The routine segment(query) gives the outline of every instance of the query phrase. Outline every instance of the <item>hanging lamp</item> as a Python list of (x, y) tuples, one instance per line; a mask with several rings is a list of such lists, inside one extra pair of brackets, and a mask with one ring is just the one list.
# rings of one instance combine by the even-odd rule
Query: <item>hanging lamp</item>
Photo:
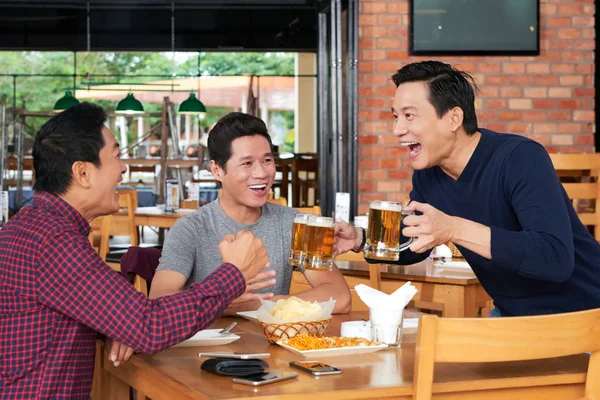
[(71, 107), (80, 103), (78, 99), (73, 96), (71, 91), (66, 91), (65, 95), (57, 101), (56, 102), (54, 106), (53, 111), (57, 113), (61, 112)]
[(179, 114), (199, 114), (201, 120), (203, 114), (206, 115), (206, 107), (201, 101), (197, 99), (194, 93), (190, 93), (189, 98), (182, 102), (179, 107)]
[(128, 114), (143, 113), (144, 109), (142, 103), (134, 97), (133, 93), (128, 93), (126, 97), (119, 102), (116, 109), (116, 113)]

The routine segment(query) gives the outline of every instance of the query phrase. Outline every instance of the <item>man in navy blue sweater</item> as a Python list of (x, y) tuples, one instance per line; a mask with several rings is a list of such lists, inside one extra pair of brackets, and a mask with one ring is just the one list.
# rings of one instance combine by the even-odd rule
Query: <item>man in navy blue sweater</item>
[[(402, 146), (408, 147), (408, 156), (414, 170), (411, 200), (407, 210), (418, 211), (416, 216), (407, 216), (403, 219), (402, 236), (415, 238), (409, 250), (401, 253), (399, 264), (411, 264), (425, 259), (433, 247), (451, 241), (457, 246), (494, 302), (496, 307), (489, 316), (535, 315), (575, 311), (600, 307), (600, 246), (579, 220), (555, 172), (547, 152), (540, 144), (522, 136), (498, 133), (478, 127), (474, 104), (474, 81), (470, 75), (438, 61), (425, 61), (404, 66), (392, 78), (397, 88), (393, 102), (394, 132)], [(363, 234), (360, 229), (339, 222), (336, 228), (335, 253), (361, 249)]]

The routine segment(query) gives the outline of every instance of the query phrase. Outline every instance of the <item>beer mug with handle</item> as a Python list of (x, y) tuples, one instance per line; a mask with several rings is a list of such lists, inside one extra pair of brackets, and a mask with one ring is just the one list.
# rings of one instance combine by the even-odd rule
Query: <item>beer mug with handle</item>
[(415, 212), (403, 211), (401, 203), (384, 201), (372, 201), (370, 204), (367, 234), (367, 238), (364, 249), (364, 254), (365, 258), (393, 261), (398, 261), (400, 257), (400, 252), (408, 249), (414, 238), (409, 238), (407, 242), (400, 244), (400, 240), (401, 220), (404, 215), (413, 215)]
[(294, 218), (293, 223), (290, 254), (289, 261), (290, 265), (299, 267), (303, 266), (304, 262), (306, 245), (305, 240), (305, 235), (309, 214), (297, 213)]
[(331, 271), (333, 267), (333, 248), (335, 224), (335, 220), (332, 218), (311, 215), (308, 219), (305, 234), (305, 257), (304, 268), (310, 270)]

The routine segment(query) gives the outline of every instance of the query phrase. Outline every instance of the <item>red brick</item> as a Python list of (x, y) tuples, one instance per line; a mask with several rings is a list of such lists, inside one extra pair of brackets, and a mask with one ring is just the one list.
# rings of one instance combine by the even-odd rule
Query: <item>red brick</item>
[[(388, 59), (397, 60), (403, 60), (409, 57), (409, 56), (407, 51), (389, 50), (387, 52), (387, 57)], [(399, 64), (396, 68), (396, 70), (400, 68)]]
[(359, 174), (362, 180), (378, 180), (385, 179), (386, 175), (386, 170), (382, 169), (374, 169), (370, 170), (363, 170), (359, 171)]
[(385, 58), (385, 52), (384, 50), (374, 49), (361, 49), (360, 52), (363, 60), (384, 60)]
[(573, 64), (569, 64), (555, 63), (551, 65), (551, 69), (552, 73), (559, 74), (573, 74), (575, 71), (575, 65)]
[(594, 72), (594, 65), (590, 63), (591, 64), (581, 64), (577, 65), (576, 70), (577, 73), (584, 74), (593, 74)]
[(568, 98), (572, 96), (572, 89), (570, 88), (556, 87), (550, 87), (548, 93), (549, 97), (557, 97)]
[(488, 99), (484, 101), (485, 108), (496, 109), (502, 109), (507, 108), (508, 103), (507, 100), (503, 99)]
[(396, 61), (379, 61), (377, 64), (376, 69), (377, 71), (382, 73), (383, 74), (387, 77), (389, 83), (392, 84), (392, 82), (390, 79), (391, 75), (392, 75), (402, 66)]
[(377, 15), (369, 14), (363, 14), (359, 15), (359, 24), (360, 26), (371, 25), (377, 25)]
[(387, 83), (390, 77), (383, 74), (360, 74), (359, 77), (359, 83), (361, 84), (378, 85), (383, 85)]
[(486, 111), (482, 111), (477, 113), (478, 120), (483, 121), (492, 121), (496, 119), (496, 112), (492, 110), (488, 110)]
[(363, 85), (359, 85), (359, 89), (358, 91), (360, 96), (364, 96), (375, 95), (377, 92), (377, 87), (373, 86)]
[(547, 17), (549, 18), (545, 18), (545, 25), (548, 27), (567, 27), (571, 26), (571, 18), (567, 17)]
[(405, 147), (400, 146), (397, 146), (393, 147), (387, 147), (385, 150), (385, 155), (389, 157), (396, 157), (400, 156), (402, 157), (407, 155), (408, 151)]
[(537, 109), (543, 109), (554, 108), (556, 104), (556, 101), (551, 99), (541, 99), (539, 100), (533, 100), (533, 107)]
[(562, 123), (558, 125), (558, 133), (564, 133), (577, 134), (581, 132), (581, 123)]
[(389, 124), (389, 128), (387, 132), (390, 132), (379, 136), (379, 144), (387, 145), (398, 146), (398, 139), (395, 135), (391, 133), (393, 128), (392, 129), (392, 124), (391, 119), (388, 114), (388, 116), (386, 119), (390, 121)]
[(379, 160), (379, 167), (383, 169), (396, 169), (400, 167), (401, 165), (401, 161), (397, 158), (385, 158)]
[(412, 174), (411, 171), (402, 169), (396, 169), (398, 170), (394, 170), (388, 171), (388, 178), (401, 180), (408, 179), (410, 178)]
[(502, 64), (502, 72), (506, 74), (523, 74), (525, 71), (525, 63), (520, 63), (506, 62)]
[(385, 148), (381, 146), (377, 145), (370, 145), (368, 146), (361, 146), (359, 150), (361, 150), (359, 152), (360, 156), (367, 157), (380, 157), (384, 155), (385, 153)]
[(580, 27), (593, 27), (594, 25), (594, 17), (592, 16), (576, 16), (571, 19), (572, 23), (571, 25), (573, 26)]
[(555, 15), (557, 11), (557, 6), (554, 4), (547, 4), (544, 3), (540, 4), (540, 14), (543, 16), (551, 15)]
[(537, 134), (541, 134), (548, 133), (552, 134), (557, 132), (557, 124), (553, 123), (535, 123), (533, 127), (533, 132)]
[(572, 145), (574, 142), (573, 136), (571, 135), (551, 135), (551, 143), (557, 145)]
[(376, 183), (373, 181), (362, 181), (358, 183), (358, 190), (361, 192), (372, 192), (376, 191)]
[(388, 8), (390, 13), (398, 13), (407, 14), (409, 11), (409, 7), (408, 2), (405, 2), (401, 4), (397, 3), (389, 3)]
[(572, 117), (572, 113), (568, 111), (554, 111), (549, 113), (549, 120), (554, 121), (566, 121), (571, 120)]
[(380, 86), (377, 90), (377, 95), (390, 97), (394, 96), (396, 88), (395, 88), (393, 84), (389, 84), (391, 85)]
[(479, 96), (484, 97), (498, 97), (499, 95), (499, 88), (495, 86), (487, 85), (480, 87)]
[(505, 132), (509, 131), (507, 127), (507, 124), (499, 123), (487, 123), (489, 124), (485, 124), (485, 128), (498, 132)]
[(558, 32), (558, 38), (561, 39), (577, 39), (581, 37), (581, 30), (579, 29), (559, 29)]
[(585, 122), (590, 121), (594, 121), (595, 114), (594, 111), (580, 110), (575, 110), (573, 116), (573, 120), (576, 121), (583, 121)]
[(401, 190), (402, 186), (402, 182), (400, 181), (378, 181), (377, 184), (377, 191), (380, 192), (384, 193), (389, 192), (397, 192)]
[(364, 106), (368, 108), (381, 108), (385, 107), (385, 103), (383, 99), (382, 98), (368, 97), (367, 98), (363, 98), (365, 101)]
[(523, 121), (544, 121), (548, 118), (546, 112), (542, 111), (525, 111), (522, 113), (522, 117)]
[[(363, 27), (362, 28), (362, 36), (365, 37), (385, 37), (388, 33), (388, 29), (387, 27), (377, 26), (365, 26)], [(359, 24), (359, 25), (363, 25), (360, 22), (359, 20)]]
[(534, 77), (530, 75), (513, 75), (515, 76), (510, 76), (510, 84), (513, 85), (525, 86), (526, 85), (533, 85), (534, 81)]
[(508, 124), (508, 129), (506, 130), (510, 133), (520, 134), (529, 133), (532, 131), (532, 125), (527, 123), (513, 122), (512, 122)]
[(595, 89), (593, 88), (575, 88), (573, 93), (575, 97), (594, 97), (595, 95)]
[(543, 145), (547, 145), (550, 144), (550, 136), (548, 135), (534, 135), (530, 136), (531, 139)]
[(371, 61), (364, 61), (360, 60), (362, 61), (358, 64), (359, 75), (361, 73), (369, 72), (373, 72), (375, 69), (376, 63)]
[(377, 135), (364, 134), (360, 134), (358, 137), (358, 142), (360, 145), (369, 144), (376, 144), (377, 142)]
[(498, 119), (502, 121), (517, 121), (521, 119), (521, 113), (517, 111), (502, 111), (498, 112)]
[(380, 49), (396, 49), (401, 48), (401, 42), (399, 39), (387, 38), (378, 38), (377, 41), (377, 47)]
[(504, 97), (520, 97), (524, 94), (521, 92), (523, 92), (521, 88), (517, 87), (502, 87), (501, 90), (501, 96)]
[(528, 88), (524, 88), (524, 97), (529, 98), (543, 98), (547, 97), (547, 88), (543, 87), (530, 87)]
[(558, 153), (559, 151), (559, 147), (557, 146), (544, 146), (547, 152), (550, 153)]
[(383, 15), (379, 15), (378, 18), (378, 22), (380, 25), (389, 26), (397, 26), (400, 24), (401, 20), (399, 16), (398, 15), (390, 14), (387, 14)]
[(568, 5), (559, 5), (558, 7), (557, 14), (562, 15), (574, 15), (578, 16), (582, 14), (583, 14), (583, 5), (570, 4)]
[(580, 50), (594, 50), (595, 48), (595, 44), (593, 40), (575, 40), (574, 42), (573, 49)]
[(364, 3), (362, 6), (362, 12), (366, 14), (373, 14), (386, 13), (387, 11), (387, 3), (377, 2), (373, 3)]
[(360, 38), (358, 42), (358, 45), (360, 49), (371, 48), (375, 48), (375, 39), (370, 37), (363, 37), (365, 38)]
[(572, 109), (579, 108), (580, 106), (579, 101), (570, 99), (571, 100), (561, 100), (557, 101), (557, 108), (562, 109)]
[(594, 135), (579, 135), (575, 136), (575, 142), (576, 144), (585, 145), (593, 145), (594, 143)]
[(518, 98), (514, 99), (509, 99), (509, 109), (516, 110), (524, 110), (531, 109), (532, 107), (532, 100), (530, 99), (521, 98)]
[(572, 41), (568, 40), (565, 40), (558, 39), (554, 40), (550, 40), (546, 43), (548, 43), (548, 47), (549, 49), (560, 50), (567, 50), (572, 48)]
[(498, 63), (480, 63), (478, 64), (477, 65), (477, 70), (480, 72), (486, 72), (497, 73), (501, 72), (501, 65)]
[(535, 76), (534, 79), (535, 85), (544, 86), (554, 86), (558, 85), (558, 77), (553, 75), (538, 75), (540, 76)]
[(550, 65), (547, 63), (533, 63), (526, 66), (526, 70), (528, 74), (546, 74), (550, 72)]
[(382, 132), (386, 132), (388, 129), (388, 125), (386, 122), (376, 121), (378, 122), (369, 121), (368, 122), (364, 122), (362, 127), (364, 132), (368, 133), (373, 132), (377, 133)]

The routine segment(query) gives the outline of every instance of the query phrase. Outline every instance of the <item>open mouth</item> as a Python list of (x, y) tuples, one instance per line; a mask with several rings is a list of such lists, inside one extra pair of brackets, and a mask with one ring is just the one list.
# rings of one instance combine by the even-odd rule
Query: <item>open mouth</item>
[(417, 156), (421, 151), (422, 147), (420, 143), (415, 141), (416, 142), (401, 142), (400, 145), (409, 148), (409, 157), (413, 158)]
[(248, 188), (256, 192), (260, 192), (265, 190), (267, 186), (266, 184), (260, 184), (258, 185), (252, 185), (248, 186)]

